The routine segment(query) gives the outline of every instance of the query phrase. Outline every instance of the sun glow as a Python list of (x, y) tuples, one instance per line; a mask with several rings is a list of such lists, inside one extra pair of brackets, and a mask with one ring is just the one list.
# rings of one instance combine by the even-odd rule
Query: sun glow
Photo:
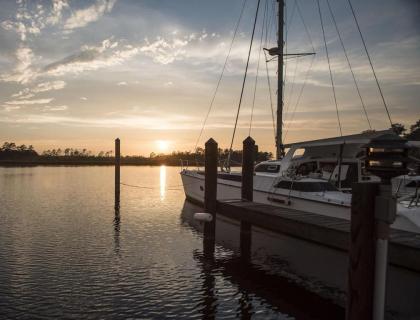
[(157, 140), (156, 143), (157, 147), (159, 151), (164, 152), (168, 151), (170, 142), (166, 140)]

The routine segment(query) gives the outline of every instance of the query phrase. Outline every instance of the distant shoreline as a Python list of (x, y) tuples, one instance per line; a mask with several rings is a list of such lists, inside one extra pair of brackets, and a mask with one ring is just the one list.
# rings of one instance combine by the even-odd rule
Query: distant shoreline
[[(107, 162), (101, 161), (42, 161), (0, 161), (0, 167), (25, 167), (48, 166), (115, 166), (114, 161)], [(120, 166), (159, 166), (163, 165), (170, 166), (181, 166), (180, 164), (170, 163), (152, 163), (154, 162), (146, 163), (125, 163), (122, 161)]]

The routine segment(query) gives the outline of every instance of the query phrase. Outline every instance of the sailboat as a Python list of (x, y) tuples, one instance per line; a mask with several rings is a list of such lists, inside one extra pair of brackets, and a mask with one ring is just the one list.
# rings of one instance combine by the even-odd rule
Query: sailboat
[[(277, 58), (277, 111), (276, 142), (276, 159), (262, 162), (255, 166), (254, 189), (253, 198), (255, 202), (268, 204), (349, 220), (350, 216), (351, 194), (351, 183), (356, 182), (369, 182), (380, 181), (379, 178), (364, 172), (363, 163), (360, 159), (363, 155), (362, 147), (372, 139), (385, 134), (395, 134), (389, 130), (364, 132), (364, 133), (283, 145), (283, 78), (284, 60), (286, 56), (310, 55), (315, 53), (291, 54), (284, 53), (283, 29), (285, 12), (284, 7), (284, 0), (278, 0), (278, 15), (277, 48), (264, 49), (271, 55)], [(198, 168), (192, 169), (182, 167), (181, 176), (186, 197), (190, 201), (201, 204), (204, 202), (204, 172)], [(228, 169), (218, 173), (218, 189), (217, 196), (218, 200), (237, 199), (241, 197), (241, 174), (233, 172)], [(407, 213), (399, 203), (398, 215), (391, 228), (420, 233), (420, 207), (416, 207)], [(253, 35), (260, 1), (258, 1), (257, 12), (255, 17)]]

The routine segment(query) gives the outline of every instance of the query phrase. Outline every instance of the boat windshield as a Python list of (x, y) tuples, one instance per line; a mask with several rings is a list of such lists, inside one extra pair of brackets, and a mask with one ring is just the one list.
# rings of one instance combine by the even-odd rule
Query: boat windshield
[(274, 188), (279, 188), (304, 192), (314, 192), (335, 191), (339, 191), (335, 186), (328, 182), (316, 181), (289, 181), (283, 180), (276, 184)]

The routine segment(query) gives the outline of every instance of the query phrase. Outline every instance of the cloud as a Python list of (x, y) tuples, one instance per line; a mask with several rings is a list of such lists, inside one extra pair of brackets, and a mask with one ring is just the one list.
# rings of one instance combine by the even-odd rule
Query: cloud
[(27, 41), (29, 35), (39, 35), (44, 28), (49, 25), (56, 25), (61, 21), (62, 13), (65, 8), (70, 8), (66, 0), (53, 0), (51, 9), (47, 8), (47, 9), (41, 4), (26, 3), (26, 1), (18, 1), (18, 8), (16, 14), (13, 19), (2, 21), (0, 25), (3, 29), (16, 32), (22, 42)]
[(184, 58), (186, 54), (185, 48), (191, 40), (175, 38), (169, 41), (166, 40), (160, 37), (158, 37), (155, 42), (151, 42), (147, 39), (145, 39), (146, 44), (140, 48), (140, 52), (144, 53), (147, 56), (152, 57), (153, 61), (162, 64), (168, 64), (174, 62), (175, 60)]
[(62, 106), (44, 106), (44, 108), (42, 110), (46, 112), (49, 111), (63, 111), (68, 109), (69, 108), (65, 105), (60, 105)]
[(119, 86), (126, 86), (127, 84), (127, 82), (123, 81), (119, 82), (116, 84)]
[(19, 100), (7, 101), (6, 104), (9, 105), (24, 105), (41, 104), (47, 104), (54, 100), (53, 98), (48, 98), (46, 99), (28, 100)]
[(61, 21), (62, 15), (62, 13), (65, 8), (69, 8), (68, 2), (65, 0), (53, 0), (53, 6), (51, 12), (51, 13), (46, 19), (46, 23), (51, 24), (49, 25), (54, 25)]
[(11, 81), (17, 82), (25, 84), (31, 80), (35, 73), (31, 66), (34, 59), (34, 55), (32, 50), (28, 47), (24, 46), (20, 46), (15, 52), (16, 62), (15, 68), (13, 69), (12, 73), (0, 76), (0, 80), (8, 82)]
[(56, 76), (68, 73), (80, 73), (85, 71), (94, 70), (119, 64), (132, 57), (138, 53), (138, 48), (134, 47), (131, 45), (119, 45), (119, 43), (110, 39), (106, 39), (98, 46), (83, 46), (80, 51), (48, 65), (43, 68), (41, 72), (43, 74)]
[(10, 106), (4, 105), (2, 106), (4, 111), (9, 112), (14, 110), (18, 110), (22, 107), (20, 106)]
[(23, 99), (27, 99), (33, 97), (36, 93), (45, 92), (53, 90), (59, 90), (63, 89), (66, 85), (66, 82), (59, 80), (57, 81), (45, 82), (37, 84), (37, 85), (31, 88), (26, 88), (22, 90), (17, 93), (12, 95), (13, 98)]
[(115, 114), (108, 118), (92, 118), (65, 116), (48, 115), (48, 114), (15, 115), (12, 117), (0, 117), (0, 123), (41, 124), (49, 124), (64, 125), (74, 127), (80, 127), (115, 128), (119, 128), (123, 127), (130, 128), (139, 128), (151, 130), (185, 130), (198, 129), (201, 125), (197, 118), (191, 116), (175, 114), (169, 114), (163, 115), (157, 112), (155, 113), (151, 113), (124, 115)]
[(92, 22), (96, 21), (100, 18), (106, 13), (110, 12), (115, 4), (117, 0), (97, 0), (95, 4), (83, 9), (75, 10), (70, 18), (65, 21), (64, 28), (65, 30), (70, 31), (74, 29), (83, 27)]
[(89, 99), (86, 97), (80, 97), (81, 100), (86, 101)]

